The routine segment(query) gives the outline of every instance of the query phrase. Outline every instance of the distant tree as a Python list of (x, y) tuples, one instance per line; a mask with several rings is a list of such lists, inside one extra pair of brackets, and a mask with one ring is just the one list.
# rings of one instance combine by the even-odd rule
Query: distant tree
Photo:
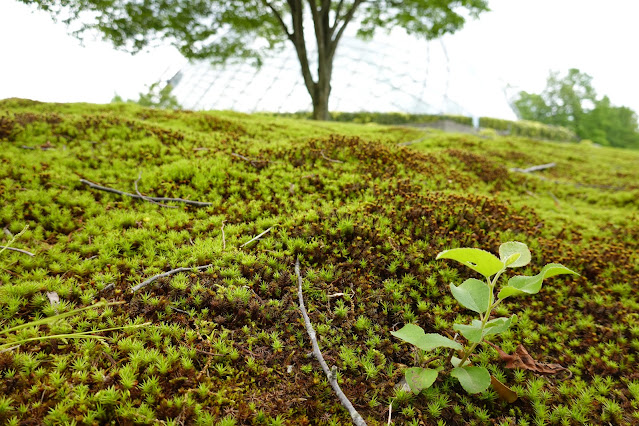
[(627, 107), (618, 107), (612, 106), (608, 97), (604, 96), (601, 100), (597, 101), (594, 109), (588, 113), (582, 129), (584, 137), (600, 144), (617, 147), (623, 147), (639, 149), (639, 127), (637, 114), (631, 109)]
[(513, 103), (520, 119), (539, 121), (547, 124), (563, 126), (572, 130), (582, 139), (588, 139), (601, 144), (610, 146), (639, 148), (639, 129), (637, 123), (637, 116), (630, 108), (612, 106), (607, 95), (599, 100), (592, 85), (592, 77), (575, 69), (570, 69), (567, 75), (561, 78), (558, 72), (551, 73), (547, 80), (546, 88), (539, 95), (521, 91)]
[[(81, 35), (85, 30), (96, 29), (116, 46), (135, 53), (143, 49), (156, 39), (169, 40), (187, 59), (208, 59), (215, 63), (224, 63), (232, 59), (251, 60), (260, 65), (266, 50), (277, 48), (289, 41), (294, 48), (301, 67), (304, 82), (312, 100), (314, 119), (329, 119), (328, 106), (335, 53), (346, 28), (350, 24), (358, 25), (358, 36), (371, 38), (378, 29), (403, 28), (410, 34), (432, 39), (460, 29), (468, 17), (475, 17), (488, 9), (486, 0), (213, 0), (17, 0), (27, 4), (34, 4), (68, 24), (77, 21), (82, 25), (74, 34)], [(317, 72), (312, 71), (305, 27), (314, 28), (314, 44), (317, 48)]]
[(155, 108), (170, 109), (180, 109), (182, 108), (177, 99), (172, 93), (173, 87), (169, 84), (162, 85), (162, 83), (158, 81), (149, 86), (149, 90), (145, 93), (139, 93), (139, 99), (136, 101), (130, 99), (126, 101), (120, 96), (116, 94), (112, 100), (111, 103), (123, 102), (136, 103), (142, 106)]

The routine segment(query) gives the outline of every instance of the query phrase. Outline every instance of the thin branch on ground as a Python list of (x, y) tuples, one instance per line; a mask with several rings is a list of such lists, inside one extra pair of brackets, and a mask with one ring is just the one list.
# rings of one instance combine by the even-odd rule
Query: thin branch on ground
[(388, 420), (387, 425), (391, 426), (392, 410), (392, 401), (389, 405)]
[(423, 137), (421, 138), (404, 142), (398, 143), (397, 146), (407, 146), (423, 141), (427, 139), (429, 137)]
[(180, 272), (187, 272), (195, 270), (201, 270), (206, 269), (213, 266), (213, 264), (208, 264), (203, 266), (193, 267), (183, 267), (174, 269), (154, 276), (140, 283), (133, 287), (132, 287), (131, 291), (134, 292), (161, 278), (167, 277)]
[(129, 193), (108, 187), (93, 183), (84, 179), (80, 179), (80, 182), (94, 189), (112, 193), (137, 199), (146, 200), (146, 201), (151, 200), (158, 202), (178, 202), (199, 207), (211, 206), (214, 203), (194, 201), (178, 198), (152, 197), (146, 196), (142, 196), (135, 194)]
[(221, 230), (223, 246), (223, 250), (226, 250), (226, 246), (225, 235), (224, 228), (226, 220), (224, 220), (222, 221)]
[(28, 251), (12, 247), (6, 246), (1, 246), (0, 244), (0, 249), (7, 250), (9, 250), (19, 252), (30, 256), (33, 257), (36, 255)]
[(344, 163), (344, 161), (332, 159), (326, 156), (323, 150), (321, 152), (320, 150), (321, 157), (326, 160), (330, 162), (337, 163)]
[(548, 191), (548, 193), (554, 201), (557, 207), (560, 207), (561, 205), (560, 201), (559, 200), (552, 192)]
[(138, 178), (135, 182), (134, 185), (137, 196), (138, 194), (145, 201), (147, 201), (162, 207), (169, 208), (177, 208), (177, 206), (172, 206), (168, 205), (155, 201), (152, 199), (140, 193), (140, 192), (138, 188), (138, 184), (141, 179), (142, 175), (142, 172), (140, 172)]
[(240, 248), (242, 248), (247, 245), (254, 241), (259, 239), (264, 235), (270, 231), (273, 227), (271, 227), (269, 228), (258, 235), (240, 246)]
[(556, 163), (552, 162), (553, 163), (549, 163), (535, 166), (532, 166), (524, 169), (518, 168), (511, 168), (510, 170), (511, 172), (528, 173), (543, 170), (557, 166), (556, 165)]
[(316, 335), (305, 307), (304, 303), (302, 285), (302, 278), (300, 274), (300, 267), (299, 258), (296, 258), (295, 271), (298, 281), (298, 289), (299, 307), (305, 323), (306, 329), (311, 341), (313, 349), (313, 354), (320, 364), (331, 386), (337, 395), (341, 403), (347, 410), (351, 416), (354, 424), (358, 426), (365, 426), (366, 424), (363, 418), (356, 410), (350, 401), (342, 391), (339, 386), (336, 376), (336, 367), (330, 370), (324, 359), (317, 342)]
[(271, 163), (271, 161), (266, 160), (252, 159), (243, 155), (233, 152), (232, 151), (231, 155), (245, 161), (250, 163), (252, 166), (257, 167), (261, 163), (265, 164), (266, 163)]

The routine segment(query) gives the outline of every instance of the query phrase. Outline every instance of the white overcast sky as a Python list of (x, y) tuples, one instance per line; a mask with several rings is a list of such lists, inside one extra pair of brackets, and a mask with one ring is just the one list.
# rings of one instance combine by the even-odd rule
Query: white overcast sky
[[(639, 113), (639, 58), (637, 47), (639, 43), (639, 0), (489, 0), (492, 12), (481, 15), (478, 21), (470, 21), (459, 33), (443, 38), (453, 67), (468, 67), (476, 79), (475, 84), (490, 80), (510, 85), (522, 90), (537, 92), (542, 91), (550, 69), (565, 72), (570, 68), (577, 68), (593, 76), (593, 84), (599, 96), (608, 95), (615, 105), (626, 105)], [(49, 15), (14, 0), (0, 0), (0, 99), (16, 97), (55, 102), (83, 102), (108, 103), (116, 93), (125, 98), (134, 98), (150, 84), (178, 69), (186, 62), (175, 49), (167, 46), (134, 56), (114, 50), (108, 43), (96, 41), (81, 46), (79, 41), (68, 35), (65, 25), (53, 23)], [(483, 99), (488, 105), (492, 99)]]

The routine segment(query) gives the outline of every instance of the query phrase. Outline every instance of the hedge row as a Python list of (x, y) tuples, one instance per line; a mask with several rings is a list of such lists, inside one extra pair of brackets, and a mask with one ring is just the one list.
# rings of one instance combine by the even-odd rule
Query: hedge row
[[(330, 112), (331, 119), (338, 122), (367, 123), (374, 123), (390, 125), (426, 124), (444, 120), (449, 120), (463, 125), (472, 126), (472, 118), (463, 116), (451, 115), (411, 114), (396, 112), (383, 113), (379, 112)], [(563, 127), (546, 125), (538, 122), (528, 121), (514, 121), (485, 117), (480, 117), (480, 128), (493, 129), (501, 133), (532, 138), (562, 141), (570, 141), (577, 140), (575, 133)], [(276, 115), (289, 117), (309, 119), (313, 116), (310, 112), (297, 112), (295, 113), (280, 113)]]
[(573, 141), (577, 140), (576, 134), (572, 131), (564, 127), (547, 125), (542, 123), (531, 121), (522, 120), (518, 121), (514, 121), (485, 117), (480, 117), (480, 127), (493, 129), (501, 132), (505, 132), (511, 135), (524, 136), (539, 139), (543, 139), (563, 141)]

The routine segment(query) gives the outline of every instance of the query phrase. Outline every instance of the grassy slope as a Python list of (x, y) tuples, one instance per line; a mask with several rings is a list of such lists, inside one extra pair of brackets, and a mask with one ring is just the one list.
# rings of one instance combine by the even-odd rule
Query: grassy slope
[[(0, 102), (0, 226), (16, 234), (27, 223), (31, 228), (14, 246), (35, 252), (35, 257), (5, 250), (0, 261), (0, 326), (7, 327), (56, 313), (45, 292), (58, 293), (61, 312), (102, 299), (127, 303), (54, 325), (48, 332), (102, 328), (152, 321), (151, 327), (108, 334), (108, 345), (87, 341), (42, 341), (0, 355), (0, 420), (128, 424), (159, 419), (168, 424), (207, 424), (224, 419), (230, 424), (336, 424), (349, 421), (312, 357), (297, 305), (293, 264), (300, 256), (308, 308), (327, 362), (340, 370), (342, 389), (370, 424), (386, 424), (389, 400), (397, 396), (393, 419), (399, 425), (421, 416), (425, 423), (470, 424), (552, 421), (630, 424), (639, 421), (639, 374), (636, 369), (639, 346), (638, 248), (639, 153), (512, 138), (487, 139), (431, 132), (425, 140), (403, 148), (396, 145), (424, 136), (416, 129), (309, 122), (238, 114), (153, 111), (130, 105), (43, 104), (14, 99)], [(446, 290), (450, 281), (458, 283), (470, 273), (452, 262), (433, 260), (439, 251), (458, 246), (480, 247), (495, 252), (501, 242), (515, 239), (527, 243), (533, 251), (532, 274), (547, 262), (559, 262), (581, 273), (579, 278), (550, 278), (536, 297), (508, 299), (499, 314), (518, 313), (520, 323), (495, 341), (510, 353), (521, 342), (538, 361), (559, 363), (571, 369), (572, 379), (504, 369), (488, 346), (475, 357), (522, 396), (515, 404), (502, 403), (493, 393), (469, 396), (454, 381), (440, 377), (433, 388), (415, 397), (393, 390), (405, 366), (416, 365), (415, 353), (388, 333), (414, 320), (428, 331), (449, 332), (453, 323), (470, 319)], [(212, 202), (213, 206), (168, 208), (88, 188), (80, 178), (132, 193), (139, 175), (142, 194)], [(149, 277), (176, 267), (214, 264), (207, 271), (178, 274), (133, 293), (129, 288)], [(511, 173), (508, 169), (552, 162), (558, 166), (532, 174)], [(258, 242), (239, 247), (269, 227), (274, 228)]]

